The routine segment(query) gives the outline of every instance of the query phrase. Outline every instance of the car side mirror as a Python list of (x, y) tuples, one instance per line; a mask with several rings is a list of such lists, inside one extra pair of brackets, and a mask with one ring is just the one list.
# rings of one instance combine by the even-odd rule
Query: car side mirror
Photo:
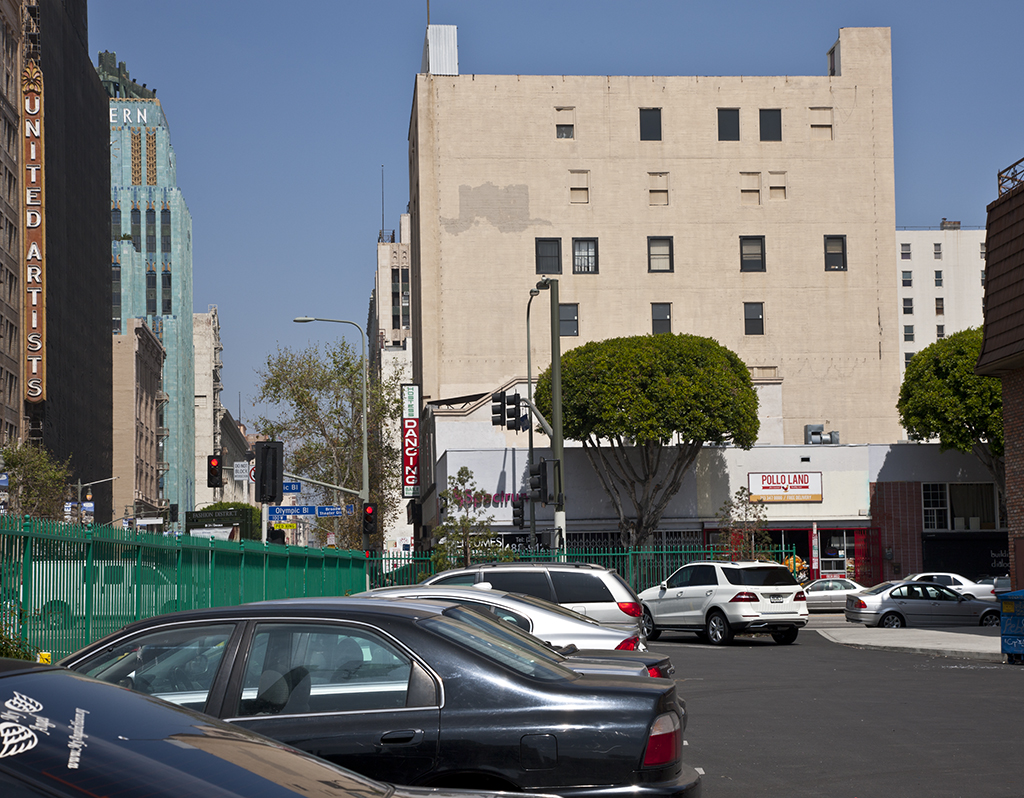
[(961, 595), (963, 594), (958, 594), (957, 597), (958, 602), (962, 602), (966, 600), (965, 596)]
[(667, 590), (668, 588), (667, 582), (661, 582), (659, 586), (660, 590)]

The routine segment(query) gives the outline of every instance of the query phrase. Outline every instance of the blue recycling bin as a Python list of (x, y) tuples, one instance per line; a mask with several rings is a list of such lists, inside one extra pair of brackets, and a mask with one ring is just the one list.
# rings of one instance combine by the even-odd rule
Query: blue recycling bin
[(1013, 664), (1024, 664), (1024, 590), (1018, 590), (1001, 595), (999, 601), (1001, 608), (1001, 652), (1006, 655), (1006, 662)]

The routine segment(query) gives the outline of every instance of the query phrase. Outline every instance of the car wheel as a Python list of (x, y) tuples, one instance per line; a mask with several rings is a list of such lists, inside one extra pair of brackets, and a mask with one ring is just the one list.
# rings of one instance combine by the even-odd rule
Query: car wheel
[(657, 641), (661, 634), (661, 630), (657, 629), (650, 610), (644, 606), (642, 618), (643, 629), (646, 639), (653, 641)]
[(980, 619), (980, 626), (996, 626), (1000, 625), (1000, 614), (994, 611), (990, 611), (983, 614)]
[(799, 630), (795, 627), (779, 632), (773, 632), (772, 635), (773, 640), (778, 644), (783, 645), (791, 645), (797, 638)]
[(899, 614), (891, 612), (882, 617), (879, 623), (879, 627), (890, 628), (900, 628), (905, 626), (905, 621)]
[(967, 593), (964, 593), (963, 596), (966, 600), (974, 600), (975, 597), (971, 594)]
[(733, 636), (733, 632), (725, 616), (719, 611), (715, 610), (708, 617), (706, 623), (705, 632), (710, 643), (714, 645), (726, 645), (731, 642)]

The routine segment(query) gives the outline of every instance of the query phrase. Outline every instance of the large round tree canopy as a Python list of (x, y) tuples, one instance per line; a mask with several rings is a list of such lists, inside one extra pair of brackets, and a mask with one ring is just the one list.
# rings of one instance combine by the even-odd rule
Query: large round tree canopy
[[(573, 440), (629, 438), (639, 445), (657, 441), (668, 443), (678, 432), (686, 442), (728, 443), (748, 449), (756, 440), (759, 427), (758, 401), (746, 366), (735, 353), (710, 338), (681, 334), (663, 334), (618, 338), (588, 343), (562, 354), (563, 434)], [(537, 406), (548, 419), (551, 411), (551, 377), (550, 368), (538, 378)]]

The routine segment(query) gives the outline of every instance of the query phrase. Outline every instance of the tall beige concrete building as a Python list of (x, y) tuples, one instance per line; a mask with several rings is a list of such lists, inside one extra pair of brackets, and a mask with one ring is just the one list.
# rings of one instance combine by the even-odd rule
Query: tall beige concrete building
[[(895, 408), (900, 379), (898, 288), (892, 258), (896, 252), (890, 35), (888, 28), (845, 28), (823, 54), (823, 76), (727, 77), (459, 75), (455, 28), (429, 26), (422, 70), (417, 77), (409, 127), (413, 369), (425, 402), (478, 401), (526, 376), (526, 306), (530, 290), (544, 275), (559, 279), (561, 350), (610, 337), (666, 332), (708, 335), (736, 352), (750, 368), (761, 398), (761, 444), (803, 444), (807, 424), (841, 432), (842, 443), (888, 443), (902, 438)], [(535, 372), (551, 362), (546, 312), (533, 307), (532, 360)]]

